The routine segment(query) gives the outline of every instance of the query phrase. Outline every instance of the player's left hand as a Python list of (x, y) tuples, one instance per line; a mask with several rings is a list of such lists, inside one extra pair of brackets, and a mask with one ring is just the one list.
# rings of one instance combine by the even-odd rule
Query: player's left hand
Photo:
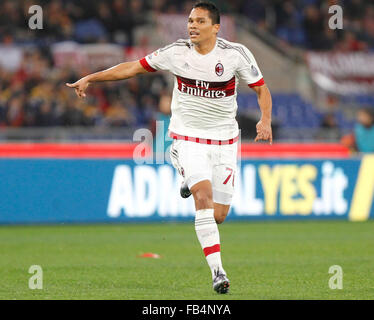
[(270, 145), (272, 145), (272, 134), (271, 121), (269, 120), (264, 120), (262, 119), (257, 123), (256, 128), (257, 135), (254, 141), (256, 142), (261, 140), (265, 140), (265, 141), (269, 140)]

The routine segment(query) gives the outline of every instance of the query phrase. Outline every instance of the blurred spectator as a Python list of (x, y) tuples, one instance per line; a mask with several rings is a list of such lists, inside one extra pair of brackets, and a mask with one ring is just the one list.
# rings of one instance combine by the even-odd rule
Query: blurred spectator
[(307, 42), (308, 44), (308, 48), (314, 50), (322, 48), (322, 49), (326, 49), (326, 46), (324, 32), (324, 21), (320, 11), (315, 5), (310, 5), (305, 8), (304, 13), (303, 27), (306, 33)]
[(357, 118), (357, 123), (354, 129), (354, 134), (356, 147), (359, 152), (374, 152), (374, 108), (363, 108), (358, 111)]
[(107, 126), (116, 127), (132, 126), (136, 123), (134, 117), (129, 111), (124, 103), (117, 100), (111, 105), (110, 105), (106, 112), (105, 122)]
[[(172, 142), (172, 138), (168, 139), (168, 129), (170, 121), (171, 111), (171, 96), (165, 93), (161, 95), (159, 103), (159, 110), (155, 114), (151, 129), (154, 139), (154, 151), (160, 151), (165, 152)], [(157, 150), (157, 146), (162, 144), (162, 142), (164, 147), (163, 150)]]
[(0, 65), (5, 69), (9, 71), (15, 71), (22, 62), (23, 57), (23, 53), (22, 48), (19, 47), (14, 44), (12, 36), (8, 35), (3, 36), (3, 41), (2, 45), (0, 42)]
[(289, 0), (282, 2), (278, 3), (275, 7), (276, 18), (276, 32), (277, 36), (283, 40), (288, 41), (296, 45), (303, 45), (305, 41), (305, 34), (304, 29), (300, 28), (300, 24), (302, 15), (293, 2)]
[(6, 123), (10, 126), (14, 127), (18, 127), (22, 126), (24, 117), (24, 112), (22, 102), (22, 98), (17, 96), (14, 96), (8, 103), (8, 105), (6, 113)]
[(344, 35), (342, 40), (337, 43), (335, 48), (342, 52), (348, 52), (363, 51), (368, 49), (368, 45), (364, 42), (357, 39), (356, 35), (352, 32), (347, 31)]
[(240, 13), (241, 12), (253, 21), (259, 25), (263, 25), (265, 24), (266, 14), (266, 1), (264, 0), (255, 0), (251, 1), (244, 1), (240, 9)]
[(365, 1), (363, 0), (350, 0), (352, 1), (347, 1), (346, 8), (347, 10), (345, 14), (351, 19), (353, 20), (357, 20), (363, 17), (363, 16), (365, 12)]
[(321, 129), (318, 133), (316, 138), (320, 140), (329, 141), (338, 141), (341, 137), (340, 126), (339, 128), (338, 122), (334, 114), (335, 113), (326, 113), (321, 121), (320, 128)]

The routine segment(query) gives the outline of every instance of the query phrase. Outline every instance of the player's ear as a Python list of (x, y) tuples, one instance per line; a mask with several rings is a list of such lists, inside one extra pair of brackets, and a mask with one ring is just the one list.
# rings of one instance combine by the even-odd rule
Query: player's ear
[(220, 29), (220, 24), (214, 24), (214, 30), (217, 35)]

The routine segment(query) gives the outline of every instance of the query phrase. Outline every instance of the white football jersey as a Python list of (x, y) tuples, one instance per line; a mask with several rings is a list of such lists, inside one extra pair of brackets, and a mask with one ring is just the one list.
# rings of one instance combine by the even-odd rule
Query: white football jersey
[(237, 137), (239, 132), (238, 125), (236, 120), (237, 104), (236, 100), (238, 83), (239, 79), (246, 82), (250, 87), (263, 85), (264, 81), (260, 70), (251, 52), (243, 45), (218, 38), (213, 50), (206, 55), (198, 54), (190, 40), (181, 39), (167, 46), (156, 51), (139, 61), (147, 71), (153, 72), (159, 70), (170, 71), (175, 77), (171, 109), (172, 115), (170, 120), (169, 131), (181, 135), (197, 138), (221, 140), (227, 140)]

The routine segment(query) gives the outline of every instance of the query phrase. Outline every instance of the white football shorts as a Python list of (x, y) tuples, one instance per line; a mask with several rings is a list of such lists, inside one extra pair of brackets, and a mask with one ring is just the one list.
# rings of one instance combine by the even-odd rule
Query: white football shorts
[(170, 158), (173, 165), (183, 177), (189, 188), (201, 181), (206, 180), (211, 181), (213, 194), (213, 202), (222, 204), (230, 205), (234, 192), (235, 175), (237, 166), (237, 154), (238, 142), (230, 144), (218, 145), (199, 143), (193, 141), (189, 141), (173, 139), (173, 142), (170, 148)]

